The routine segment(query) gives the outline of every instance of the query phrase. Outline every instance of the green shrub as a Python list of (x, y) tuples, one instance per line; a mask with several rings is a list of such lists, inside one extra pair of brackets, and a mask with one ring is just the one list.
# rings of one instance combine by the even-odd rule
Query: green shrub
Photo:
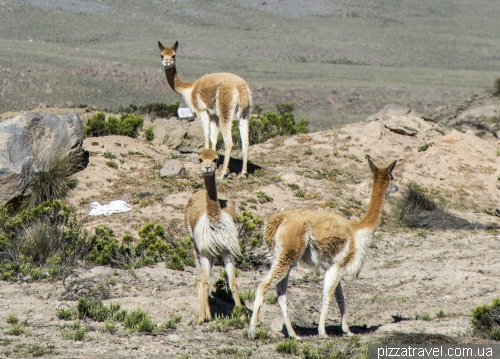
[(151, 142), (155, 137), (154, 131), (152, 127), (150, 127), (145, 130), (145, 136), (147, 140)]
[(112, 320), (106, 320), (104, 325), (103, 330), (104, 332), (108, 332), (112, 334), (116, 333), (118, 330), (118, 329), (115, 322)]
[(478, 334), (484, 335), (488, 335), (492, 339), (496, 340), (500, 340), (500, 298), (494, 298), (491, 305), (485, 304), (487, 305), (478, 306), (473, 309), (471, 321), (474, 331)]
[(90, 299), (80, 298), (78, 301), (76, 308), (77, 310), (78, 318), (81, 319), (89, 318), (95, 321), (102, 322), (111, 317), (112, 317), (112, 313), (109, 307), (105, 306), (102, 302), (98, 300), (94, 300)]
[(59, 308), (58, 310), (57, 308), (56, 315), (57, 317), (62, 320), (70, 320), (74, 319), (75, 315), (75, 313), (72, 309), (68, 308)]
[(243, 306), (235, 306), (232, 313), (230, 317), (219, 316), (215, 316), (214, 320), (210, 324), (210, 331), (227, 332), (236, 329), (243, 329), (247, 324), (249, 320), (249, 309)]
[(151, 332), (155, 329), (157, 325), (152, 321), (148, 314), (140, 309), (136, 309), (131, 312), (124, 317), (124, 323), (125, 327), (132, 331), (143, 332)]
[(19, 319), (17, 315), (13, 313), (10, 313), (6, 318), (6, 322), (13, 325), (19, 324)]
[(121, 107), (119, 108), (118, 112), (127, 113), (134, 113), (144, 115), (149, 115), (154, 117), (169, 118), (173, 116), (177, 116), (179, 106), (179, 102), (171, 104), (167, 104), (162, 102), (156, 102), (138, 106), (132, 104), (125, 108)]
[(13, 324), (9, 329), (5, 330), (4, 329), (4, 334), (7, 335), (12, 335), (16, 336), (25, 335), (29, 333), (29, 330), (24, 327), (23, 325), (19, 324)]
[(180, 315), (174, 315), (169, 321), (165, 323), (161, 326), (160, 330), (169, 329), (176, 329), (182, 318), (182, 316)]
[[(300, 133), (308, 133), (309, 119), (302, 119), (297, 123), (295, 122), (294, 111), (295, 103), (278, 103), (276, 106), (276, 112), (267, 111), (259, 116), (251, 116), (249, 120), (249, 144), (251, 145), (264, 142), (272, 138), (279, 136), (288, 136)], [(232, 138), (234, 148), (241, 148), (241, 138), (239, 132), (238, 121), (234, 120), (232, 126)], [(255, 104), (253, 111), (255, 114), (260, 113), (260, 107)], [(220, 149), (223, 143), (221, 134), (219, 134), (218, 143)]]
[(64, 266), (73, 264), (78, 260), (84, 258), (89, 249), (87, 241), (87, 233), (82, 229), (82, 225), (76, 216), (74, 209), (57, 201), (44, 202), (30, 209), (14, 211), (11, 207), (0, 207), (0, 265), (3, 280), (17, 280), (17, 273), (23, 276), (30, 275), (35, 280), (56, 276), (60, 274)]
[(299, 353), (299, 345), (296, 339), (287, 339), (277, 343), (277, 344), (275, 348), (278, 353), (286, 354), (295, 355)]
[(84, 128), (84, 133), (85, 137), (93, 137), (113, 135), (120, 135), (132, 137), (137, 137), (138, 131), (143, 125), (144, 120), (143, 120), (142, 116), (131, 114), (123, 114), (119, 119), (113, 116), (111, 116), (106, 120), (104, 113), (100, 112), (89, 118)]
[(277, 302), (277, 298), (278, 300), (277, 294), (271, 294), (267, 296), (264, 300), (266, 302), (270, 304), (276, 304)]

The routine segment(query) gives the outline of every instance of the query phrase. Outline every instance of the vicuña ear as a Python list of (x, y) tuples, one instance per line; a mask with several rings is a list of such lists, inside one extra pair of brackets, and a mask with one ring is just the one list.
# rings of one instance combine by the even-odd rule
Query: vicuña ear
[(164, 50), (164, 46), (162, 45), (160, 41), (158, 41), (158, 46), (161, 52), (162, 51)]
[(176, 41), (172, 48), (174, 51), (177, 51), (178, 45), (178, 41)]
[(367, 158), (370, 168), (372, 173), (376, 173), (374, 172), (378, 169), (376, 165), (372, 162), (370, 158)]
[(389, 175), (392, 175), (392, 172), (396, 164), (397, 160), (396, 160), (390, 164), (387, 168), (387, 171)]

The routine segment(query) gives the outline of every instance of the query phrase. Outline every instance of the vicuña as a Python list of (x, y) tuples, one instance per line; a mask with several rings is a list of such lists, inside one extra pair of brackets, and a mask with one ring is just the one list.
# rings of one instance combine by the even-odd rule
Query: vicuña
[(258, 287), (254, 304), (253, 312), (248, 331), (248, 337), (254, 340), (259, 311), (263, 302), (263, 298), (270, 286), (276, 285), (278, 300), (289, 337), (298, 338), (292, 326), (287, 312), (286, 293), (290, 269), (299, 261), (315, 267), (319, 267), (325, 270), (323, 296), (318, 332), (320, 338), (326, 338), (325, 323), (330, 301), (334, 293), (340, 310), (342, 331), (347, 335), (352, 335), (346, 320), (344, 298), (340, 282), (344, 274), (357, 274), (361, 269), (374, 232), (378, 226), (385, 198), (389, 193), (397, 191), (397, 187), (392, 182), (392, 172), (396, 164), (396, 160), (385, 168), (379, 168), (368, 158), (369, 165), (373, 176), (373, 186), (369, 207), (360, 221), (351, 221), (337, 214), (331, 212), (302, 209), (285, 212), (271, 216), (268, 220), (265, 231), (265, 239), (273, 259), (270, 271), (264, 278)]
[(185, 224), (191, 239), (194, 244), (194, 253), (197, 272), (197, 284), (200, 307), (198, 322), (211, 319), (211, 313), (208, 300), (209, 284), (209, 278), (214, 259), (221, 250), (225, 265), (229, 284), (236, 305), (241, 305), (235, 278), (235, 257), (241, 256), (237, 230), (234, 218), (234, 204), (225, 200), (218, 199), (217, 195), (215, 174), (217, 166), (218, 156), (216, 152), (210, 149), (205, 149), (199, 156), (200, 165), (204, 178), (206, 189), (195, 193), (188, 201), (185, 212)]
[(205, 149), (212, 148), (215, 152), (220, 125), (225, 146), (224, 161), (220, 177), (226, 176), (229, 172), (229, 163), (230, 155), (233, 144), (231, 130), (233, 119), (237, 118), (241, 138), (243, 158), (243, 166), (240, 176), (247, 177), (248, 148), (249, 144), (249, 130), (248, 119), (250, 115), (252, 104), (252, 93), (248, 84), (239, 76), (228, 73), (214, 73), (205, 75), (192, 82), (183, 82), (177, 73), (175, 62), (178, 41), (171, 47), (164, 47), (159, 40), (158, 45), (161, 52), (162, 63), (164, 67), (167, 82), (172, 89), (181, 96), (191, 111), (197, 115), (201, 122), (205, 138)]

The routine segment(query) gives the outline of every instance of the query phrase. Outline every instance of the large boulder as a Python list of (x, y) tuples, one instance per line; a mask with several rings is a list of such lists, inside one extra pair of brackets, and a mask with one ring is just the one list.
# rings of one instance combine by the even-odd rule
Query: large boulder
[(146, 119), (144, 123), (144, 128), (152, 127), (155, 135), (152, 143), (157, 144), (163, 144), (174, 150), (184, 153), (198, 152), (204, 148), (204, 136), (201, 123), (198, 119), (191, 121), (183, 120), (173, 117), (169, 119), (159, 118), (152, 120)]
[(81, 120), (75, 113), (69, 113), (58, 115), (46, 113), (27, 112), (1, 122), (0, 123), (0, 206), (17, 201), (30, 193), (30, 187), (37, 173), (56, 153), (60, 155), (77, 155), (83, 152), (82, 148), (83, 138), (83, 125)]

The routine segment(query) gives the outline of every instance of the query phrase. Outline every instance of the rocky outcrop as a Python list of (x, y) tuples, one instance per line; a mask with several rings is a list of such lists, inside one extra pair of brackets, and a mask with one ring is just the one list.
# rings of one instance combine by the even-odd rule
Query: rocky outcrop
[(155, 137), (152, 142), (154, 144), (163, 144), (174, 150), (184, 153), (198, 152), (204, 148), (204, 137), (202, 127), (200, 122), (197, 118), (193, 121), (182, 120), (172, 116), (172, 118), (168, 119), (159, 118), (152, 121), (148, 119), (144, 122), (144, 128), (152, 127), (155, 135)]
[(61, 115), (33, 112), (28, 112), (0, 122), (0, 206), (9, 203), (14, 203), (30, 193), (30, 187), (37, 174), (55, 154), (62, 155), (75, 155), (83, 153), (82, 149), (83, 137), (83, 125), (81, 120), (75, 113), (68, 113)]

